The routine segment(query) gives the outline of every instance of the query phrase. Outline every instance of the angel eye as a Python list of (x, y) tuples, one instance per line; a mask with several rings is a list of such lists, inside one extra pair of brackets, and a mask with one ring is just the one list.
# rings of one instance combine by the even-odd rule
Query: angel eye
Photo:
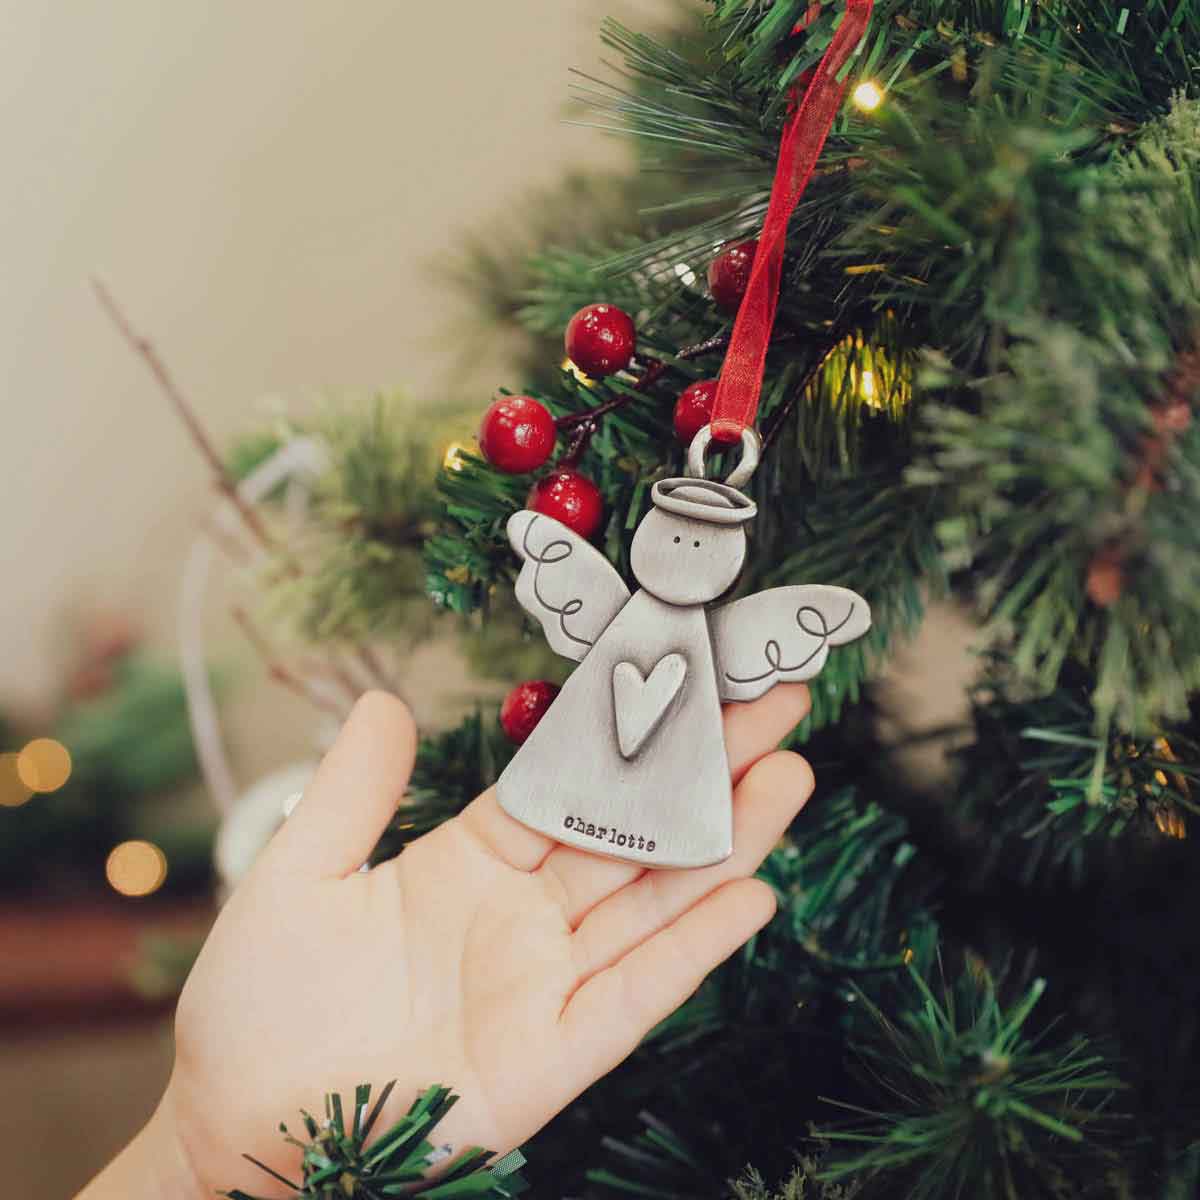
[(676, 544), (680, 543), (681, 539), (680, 536), (676, 535), (673, 540)]

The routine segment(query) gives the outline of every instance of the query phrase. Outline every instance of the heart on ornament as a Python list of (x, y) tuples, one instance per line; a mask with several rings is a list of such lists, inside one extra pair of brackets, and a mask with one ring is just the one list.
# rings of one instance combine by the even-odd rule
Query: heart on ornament
[(668, 708), (680, 690), (687, 673), (687, 662), (683, 655), (671, 652), (657, 662), (648, 676), (643, 677), (637, 666), (627, 661), (618, 662), (613, 669), (613, 692), (618, 744), (622, 756), (627, 759), (636, 755), (660, 724)]

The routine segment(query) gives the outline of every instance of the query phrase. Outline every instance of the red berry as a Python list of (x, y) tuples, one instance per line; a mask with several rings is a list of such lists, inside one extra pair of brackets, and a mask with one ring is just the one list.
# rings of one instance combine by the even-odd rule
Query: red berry
[(528, 508), (557, 520), (584, 538), (591, 538), (600, 525), (603, 514), (603, 498), (598, 488), (588, 477), (573, 469), (558, 469), (538, 480), (530, 490), (526, 503)]
[(509, 692), (502, 704), (499, 717), (500, 723), (505, 734), (514, 744), (520, 745), (528, 739), (560, 690), (556, 684), (546, 681), (527, 681), (519, 684)]
[(720, 309), (731, 314), (736, 313), (746, 292), (753, 263), (758, 244), (757, 240), (753, 239), (727, 246), (710, 264), (708, 271), (708, 284), (713, 300)]
[(607, 303), (596, 303), (585, 307), (576, 312), (567, 325), (564, 338), (566, 353), (575, 366), (591, 377), (602, 377), (619, 371), (628, 366), (633, 357), (636, 345), (636, 331), (632, 319), (621, 309)]
[(673, 421), (676, 436), (685, 445), (690, 445), (700, 429), (710, 422), (717, 390), (718, 379), (696, 381), (683, 391), (679, 397), (674, 408)]
[(532, 471), (540, 466), (551, 456), (556, 440), (556, 430), (553, 417), (539, 401), (527, 396), (504, 396), (493, 402), (483, 416), (478, 435), (481, 451), (489, 463), (504, 472), (516, 474)]

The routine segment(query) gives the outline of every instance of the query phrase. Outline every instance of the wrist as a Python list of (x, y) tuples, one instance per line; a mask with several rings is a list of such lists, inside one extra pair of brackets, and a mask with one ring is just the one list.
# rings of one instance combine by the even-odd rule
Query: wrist
[(203, 1186), (197, 1176), (176, 1126), (168, 1094), (146, 1125), (107, 1168), (80, 1193), (76, 1200), (197, 1200), (201, 1197), (211, 1200), (211, 1192)]

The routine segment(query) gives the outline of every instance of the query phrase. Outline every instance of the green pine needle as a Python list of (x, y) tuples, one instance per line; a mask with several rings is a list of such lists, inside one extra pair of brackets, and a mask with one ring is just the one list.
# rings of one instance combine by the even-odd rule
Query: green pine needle
[(984, 1200), (1057, 1196), (1057, 1181), (1094, 1173), (1116, 1157), (1109, 1139), (1117, 1127), (1108, 1109), (1120, 1083), (1104, 1058), (1079, 1037), (1055, 1044), (1026, 1028), (1046, 985), (1040, 979), (1009, 1007), (1002, 1004), (987, 970), (970, 963), (953, 988), (942, 984), (936, 992), (915, 967), (910, 969), (913, 990), (905, 1013), (895, 1022), (861, 990), (857, 993), (873, 1024), (855, 1043), (868, 1088), (879, 1098), (879, 1111), (843, 1103), (865, 1120), (856, 1128), (823, 1131), (837, 1157), (822, 1171), (826, 1179), (856, 1178), (865, 1181), (869, 1195), (879, 1191), (918, 1200), (967, 1195)]
[[(425, 1176), (445, 1156), (428, 1139), (458, 1098), (447, 1088), (434, 1085), (418, 1096), (406, 1114), (368, 1146), (368, 1138), (395, 1084), (388, 1083), (369, 1115), (363, 1118), (372, 1091), (369, 1084), (356, 1088), (352, 1128), (346, 1129), (342, 1098), (337, 1092), (326, 1096), (326, 1120), (320, 1125), (308, 1114), (303, 1114), (308, 1143), (285, 1137), (301, 1151), (299, 1184), (247, 1154), (246, 1159), (292, 1191), (297, 1200), (381, 1200), (382, 1196), (407, 1195), (423, 1200), (459, 1200), (466, 1197), (499, 1200), (519, 1195), (528, 1187), (519, 1172), (526, 1162), (518, 1150), (496, 1159), (491, 1153), (474, 1147), (465, 1151), (429, 1182)], [(262, 1200), (236, 1188), (220, 1194), (231, 1200)]]

